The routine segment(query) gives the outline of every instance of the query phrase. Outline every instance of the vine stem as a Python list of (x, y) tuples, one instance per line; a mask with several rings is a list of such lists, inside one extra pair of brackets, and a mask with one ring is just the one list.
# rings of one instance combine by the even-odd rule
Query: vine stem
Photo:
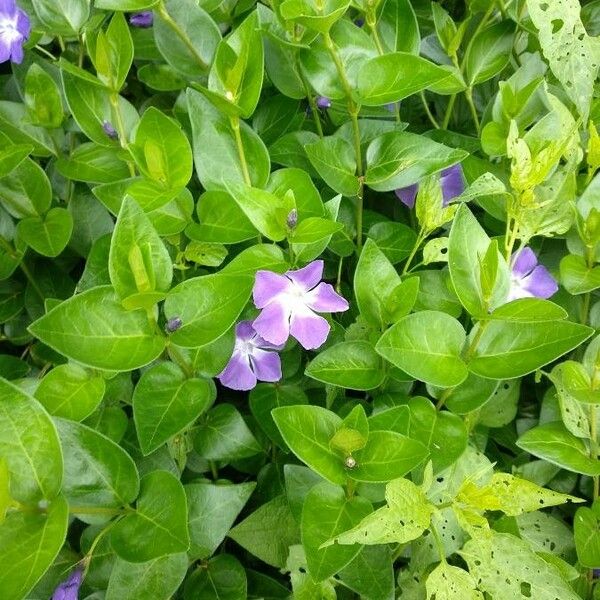
[(472, 117), (476, 130), (478, 137), (479, 137), (481, 132), (480, 123), (476, 108), (473, 100), (472, 91), (472, 87), (470, 87), (465, 90), (465, 96), (469, 107), (471, 112)]
[[(120, 105), (120, 98), (117, 90), (110, 93), (110, 100), (115, 118), (115, 123), (121, 147), (128, 152), (128, 142), (122, 113)], [(136, 175), (135, 168), (131, 161), (126, 161), (132, 178)]]
[(426, 233), (422, 230), (418, 234), (414, 245), (407, 259), (401, 274), (401, 277), (405, 275), (409, 272), (409, 268), (421, 245), (426, 238)]
[(240, 120), (238, 116), (229, 117), (230, 125), (233, 131), (236, 143), (239, 158), (245, 183), (249, 186), (252, 184), (249, 172), (240, 129)]

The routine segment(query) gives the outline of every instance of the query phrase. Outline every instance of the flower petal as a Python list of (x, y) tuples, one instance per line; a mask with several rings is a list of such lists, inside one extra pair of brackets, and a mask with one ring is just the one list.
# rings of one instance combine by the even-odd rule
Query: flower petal
[(546, 299), (550, 297), (556, 293), (558, 289), (558, 284), (547, 269), (543, 265), (539, 265), (534, 268), (532, 272), (521, 280), (521, 287), (535, 297)]
[(538, 263), (535, 253), (528, 247), (524, 247), (517, 255), (513, 254), (511, 261), (512, 265), (512, 271), (513, 277), (522, 278), (529, 274), (535, 268)]
[(465, 189), (465, 184), (463, 172), (461, 164), (460, 163), (443, 170), (441, 174), (440, 180), (443, 198), (443, 207), (447, 206), (450, 202), (450, 201), (463, 193)]
[(17, 20), (16, 27), (20, 34), (26, 39), (28, 39), (31, 31), (31, 26), (29, 16), (23, 11), (19, 9), (17, 12)]
[(279, 345), (286, 342), (290, 333), (290, 310), (283, 302), (275, 301), (267, 305), (253, 322), (253, 326), (258, 335), (268, 342)]
[(414, 208), (417, 194), (418, 190), (418, 184), (414, 184), (403, 188), (399, 188), (395, 190), (395, 194), (400, 200), (404, 204), (410, 209)]
[(221, 384), (231, 389), (243, 391), (252, 389), (256, 386), (257, 380), (256, 376), (252, 370), (248, 356), (239, 352), (234, 352), (225, 368), (218, 376)]
[(298, 286), (305, 291), (307, 291), (315, 287), (320, 281), (323, 275), (324, 263), (322, 260), (315, 260), (301, 269), (288, 271), (285, 275)]
[(12, 17), (17, 10), (15, 0), (0, 0), (0, 15), (3, 17)]
[(22, 38), (14, 41), (11, 45), (11, 62), (17, 64), (21, 64), (24, 57), (23, 42)]
[(238, 340), (245, 342), (249, 341), (256, 337), (257, 335), (252, 325), (252, 320), (245, 320), (239, 322), (236, 326), (236, 331), (235, 329), (236, 337), (236, 343)]
[(308, 307), (317, 312), (324, 312), (328, 313), (335, 312), (342, 312), (349, 309), (349, 305), (347, 301), (335, 291), (332, 285), (327, 283), (322, 282), (315, 288), (309, 292), (304, 297), (304, 301)]
[(292, 313), (290, 324), (290, 334), (307, 350), (319, 348), (326, 340), (330, 330), (330, 326), (327, 320), (311, 311), (308, 307), (300, 307)]
[(290, 282), (288, 278), (271, 271), (264, 270), (260, 270), (256, 273), (253, 291), (253, 297), (255, 305), (259, 309), (263, 308), (276, 297), (290, 288)]
[(256, 376), (259, 381), (272, 382), (277, 382), (282, 378), (281, 361), (279, 355), (275, 352), (270, 352), (259, 349), (255, 349), (252, 353), (250, 357), (252, 367)]

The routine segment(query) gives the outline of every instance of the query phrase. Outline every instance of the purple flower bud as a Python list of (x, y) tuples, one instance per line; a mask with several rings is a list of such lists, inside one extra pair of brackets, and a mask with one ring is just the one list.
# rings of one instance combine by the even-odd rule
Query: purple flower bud
[(129, 17), (129, 22), (132, 26), (140, 28), (150, 28), (153, 24), (153, 15), (152, 11), (142, 11), (144, 12), (135, 13)]
[(24, 56), (23, 45), (28, 38), (31, 30), (30, 21), (28, 15), (17, 6), (14, 0), (0, 0), (0, 64), (9, 60), (14, 63), (18, 64), (22, 63)]
[(318, 96), (316, 99), (316, 103), (317, 107), (324, 110), (330, 108), (332, 104), (330, 99), (328, 97), (322, 96)]
[(395, 102), (397, 103), (389, 103), (383, 106), (389, 112), (394, 113), (399, 103)]
[(357, 27), (361, 28), (364, 26), (365, 22), (363, 18), (359, 18), (355, 19), (354, 23)]
[(110, 138), (115, 140), (118, 139), (118, 134), (111, 123), (109, 121), (105, 120), (102, 125), (103, 130), (106, 135)]
[(82, 582), (82, 570), (78, 567), (67, 579), (59, 584), (53, 593), (52, 600), (78, 600), (78, 592)]
[(296, 227), (298, 220), (298, 214), (296, 209), (292, 209), (289, 213), (287, 217), (287, 224), (288, 228), (293, 229)]
[(597, 569), (593, 569), (593, 578), (596, 579), (600, 578), (600, 569), (596, 568)]
[(182, 326), (183, 322), (181, 318), (179, 317), (171, 317), (167, 322), (165, 328), (168, 333), (171, 333), (176, 331)]

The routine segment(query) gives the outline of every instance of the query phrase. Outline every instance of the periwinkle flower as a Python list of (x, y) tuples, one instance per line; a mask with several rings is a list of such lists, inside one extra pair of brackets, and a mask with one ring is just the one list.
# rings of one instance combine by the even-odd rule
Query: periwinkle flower
[(296, 209), (292, 209), (288, 214), (286, 221), (286, 223), (289, 229), (293, 229), (297, 226), (298, 220), (298, 213)]
[(153, 24), (153, 15), (152, 11), (142, 11), (134, 14), (129, 17), (129, 22), (132, 26), (140, 28), (150, 28)]
[(511, 285), (509, 293), (508, 301), (529, 297), (534, 297), (546, 299), (552, 296), (558, 289), (558, 285), (556, 281), (545, 267), (539, 264), (536, 255), (529, 247), (524, 247), (518, 254), (514, 254), (511, 261)]
[(78, 568), (70, 574), (68, 578), (57, 586), (54, 592), (51, 600), (78, 600), (78, 592), (82, 582), (82, 570)]
[(104, 132), (109, 138), (114, 139), (118, 139), (118, 134), (114, 127), (113, 126), (109, 121), (105, 120), (104, 122), (103, 120), (102, 128)]
[(279, 381), (282, 376), (280, 357), (276, 351), (282, 349), (283, 345), (276, 345), (268, 342), (258, 335), (254, 329), (250, 320), (239, 322), (236, 328), (236, 337), (234, 349), (231, 357), (225, 368), (218, 376), (221, 383), (228, 388), (242, 391), (249, 390), (255, 387), (258, 381), (273, 382)]
[(272, 344), (284, 344), (291, 334), (305, 349), (316, 349), (324, 343), (330, 331), (330, 326), (327, 320), (315, 313), (325, 313), (342, 312), (349, 308), (348, 302), (336, 292), (330, 284), (321, 282), (324, 265), (323, 260), (317, 260), (298, 270), (291, 270), (282, 275), (269, 271), (261, 270), (257, 272), (253, 292), (254, 304), (262, 311), (253, 323), (253, 327), (260, 336)]
[(330, 99), (328, 97), (324, 96), (318, 96), (316, 99), (316, 104), (318, 108), (323, 110), (331, 108), (332, 104)]
[[(455, 198), (463, 193), (465, 189), (465, 182), (462, 167), (459, 163), (443, 170), (440, 175), (440, 183), (442, 191), (442, 202), (444, 208)], [(396, 196), (410, 209), (414, 208), (416, 198), (419, 187), (418, 183), (402, 188), (395, 189)]]
[(166, 322), (165, 329), (168, 333), (172, 333), (178, 330), (183, 324), (183, 322), (181, 318), (176, 316), (171, 318)]
[(27, 14), (16, 5), (15, 0), (0, 0), (0, 63), (5, 62), (10, 59), (12, 63), (20, 64), (23, 60), (24, 56), (23, 45), (28, 38), (31, 30), (30, 20)]

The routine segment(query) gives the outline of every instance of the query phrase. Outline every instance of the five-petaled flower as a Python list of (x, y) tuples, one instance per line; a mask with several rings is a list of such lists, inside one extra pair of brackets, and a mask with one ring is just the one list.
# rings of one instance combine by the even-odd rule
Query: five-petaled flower
[(0, 63), (10, 60), (14, 63), (20, 64), (23, 60), (24, 54), (23, 49), (23, 45), (28, 38), (31, 30), (30, 21), (28, 15), (16, 5), (15, 0), (0, 0)]
[(132, 26), (140, 28), (148, 28), (152, 26), (154, 18), (152, 11), (142, 11), (134, 14), (129, 17), (129, 22)]
[(82, 570), (79, 568), (72, 572), (68, 578), (57, 586), (52, 596), (52, 600), (78, 600), (78, 592), (82, 582)]
[(280, 357), (276, 351), (282, 349), (283, 345), (277, 345), (268, 342), (258, 335), (252, 326), (252, 321), (248, 320), (239, 322), (236, 328), (236, 338), (233, 353), (226, 367), (218, 376), (221, 383), (225, 386), (235, 390), (249, 390), (255, 387), (258, 381), (273, 382), (279, 381), (282, 376)]
[[(440, 183), (442, 191), (442, 201), (444, 208), (455, 198), (463, 193), (465, 189), (465, 184), (463, 171), (460, 164), (456, 164), (443, 170), (440, 175)], [(396, 196), (410, 209), (414, 208), (416, 198), (419, 187), (418, 183), (402, 188), (395, 189)]]
[(534, 297), (546, 299), (552, 296), (558, 289), (557, 283), (545, 266), (539, 264), (536, 255), (529, 247), (525, 247), (517, 253), (513, 254), (511, 261), (511, 285), (509, 293), (508, 301), (529, 297)]
[(330, 313), (346, 311), (349, 307), (348, 302), (336, 292), (330, 284), (321, 282), (324, 264), (322, 260), (316, 260), (301, 269), (289, 271), (283, 275), (263, 270), (257, 272), (253, 292), (254, 304), (262, 311), (253, 323), (253, 327), (260, 336), (272, 344), (284, 344), (291, 334), (305, 349), (316, 349), (324, 343), (330, 331), (330, 326), (327, 320), (315, 313)]

